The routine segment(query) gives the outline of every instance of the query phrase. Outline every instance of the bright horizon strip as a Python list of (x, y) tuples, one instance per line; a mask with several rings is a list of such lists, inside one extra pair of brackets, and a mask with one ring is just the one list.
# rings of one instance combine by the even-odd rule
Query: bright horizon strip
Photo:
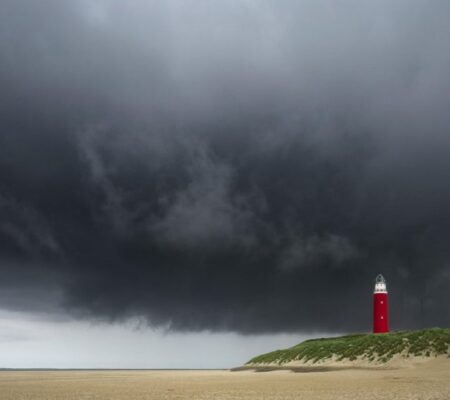
[(240, 366), (254, 356), (277, 349), (289, 347), (309, 338), (331, 336), (327, 333), (305, 334), (280, 334), (242, 335), (234, 333), (212, 333), (208, 332), (188, 333), (166, 332), (160, 329), (139, 328), (132, 322), (121, 324), (94, 323), (69, 320), (55, 321), (45, 317), (20, 312), (0, 311), (0, 368), (19, 368), (103, 369), (220, 369)]

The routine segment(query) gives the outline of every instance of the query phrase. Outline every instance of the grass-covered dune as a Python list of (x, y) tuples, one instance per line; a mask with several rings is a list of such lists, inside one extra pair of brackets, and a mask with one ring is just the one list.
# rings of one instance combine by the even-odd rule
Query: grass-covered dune
[(441, 355), (450, 357), (450, 329), (434, 328), (416, 331), (401, 331), (384, 334), (355, 334), (338, 337), (307, 340), (297, 345), (287, 349), (274, 351), (269, 353), (260, 355), (250, 360), (246, 365), (282, 365), (293, 362), (303, 363), (311, 365), (325, 363), (329, 361), (337, 362), (362, 360), (371, 363), (381, 364), (389, 362), (394, 356), (399, 355), (403, 358), (418, 357), (432, 357)]

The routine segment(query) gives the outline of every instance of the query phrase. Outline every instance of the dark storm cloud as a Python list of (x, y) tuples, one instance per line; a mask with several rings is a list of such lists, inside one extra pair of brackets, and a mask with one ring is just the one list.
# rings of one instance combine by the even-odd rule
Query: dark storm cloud
[(11, 1), (0, 1), (0, 299), (4, 308), (53, 310), (58, 305), (78, 317), (118, 320), (131, 316), (145, 317), (151, 324), (178, 330), (228, 330), (247, 332), (370, 329), (370, 295), (374, 276), (383, 271), (391, 289), (393, 324), (395, 328), (450, 324), (450, 221), (448, 172), (450, 167), (450, 97), (449, 4), (438, 1), (346, 1), (210, 1)]

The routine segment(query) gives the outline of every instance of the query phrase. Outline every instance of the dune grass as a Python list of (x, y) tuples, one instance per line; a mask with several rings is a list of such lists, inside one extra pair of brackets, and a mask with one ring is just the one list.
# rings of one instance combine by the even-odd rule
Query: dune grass
[(366, 360), (385, 363), (395, 355), (400, 353), (406, 356), (423, 356), (428, 357), (440, 355), (446, 355), (450, 357), (450, 329), (433, 328), (415, 331), (401, 331), (383, 334), (355, 334), (339, 337), (315, 339), (308, 340), (290, 348), (276, 351), (260, 355), (250, 360), (247, 364), (277, 364), (281, 365), (291, 361), (297, 360), (306, 362), (311, 361), (315, 363), (329, 359), (334, 356), (339, 360), (355, 360), (360, 357)]

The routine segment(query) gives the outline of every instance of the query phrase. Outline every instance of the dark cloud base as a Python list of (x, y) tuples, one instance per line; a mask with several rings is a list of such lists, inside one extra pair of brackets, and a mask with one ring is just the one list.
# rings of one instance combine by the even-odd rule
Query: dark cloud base
[(175, 1), (119, 5), (113, 2), (45, 1), (34, 4), (15, 0), (0, 2), (0, 84), (2, 88), (0, 114), (0, 298), (4, 308), (55, 311), (55, 306), (77, 317), (116, 320), (142, 316), (149, 324), (175, 330), (237, 331), (242, 333), (370, 330), (373, 278), (381, 271), (389, 281), (393, 329), (450, 324), (450, 188), (448, 180), (450, 146), (448, 105), (450, 100), (448, 6), (441, 2), (391, 2), (339, 7), (328, 1), (277, 4), (273, 2), (184, 6)]

